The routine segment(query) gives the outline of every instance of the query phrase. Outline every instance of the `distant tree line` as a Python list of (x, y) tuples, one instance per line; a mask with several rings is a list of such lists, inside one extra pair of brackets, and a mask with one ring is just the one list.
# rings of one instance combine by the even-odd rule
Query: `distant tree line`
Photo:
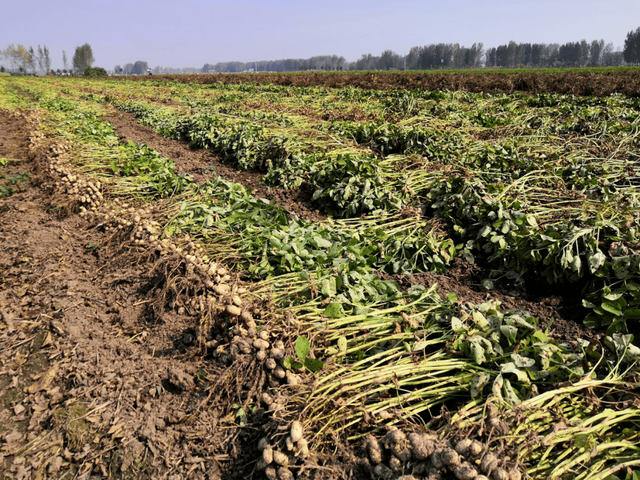
[(482, 43), (474, 43), (470, 48), (456, 44), (439, 43), (412, 47), (406, 56), (402, 56), (390, 50), (386, 50), (378, 57), (368, 54), (363, 55), (360, 59), (349, 65), (349, 70), (398, 70), (402, 69), (419, 70), (446, 68), (474, 68), (480, 66), (484, 52)]
[(153, 74), (193, 74), (201, 72), (201, 68), (193, 67), (171, 67), (157, 66), (152, 69)]
[[(627, 63), (640, 63), (640, 28), (628, 35), (624, 51), (615, 51), (612, 43), (605, 44), (604, 40), (569, 42), (565, 44), (519, 43), (512, 41), (507, 44), (485, 50), (482, 42), (478, 42), (468, 47), (459, 44), (443, 43), (412, 47), (407, 55), (402, 55), (390, 50), (383, 51), (380, 55), (364, 54), (355, 62), (348, 62), (342, 57), (334, 55), (317, 56), (306, 59), (286, 59), (270, 61), (246, 62), (221, 62), (214, 64), (205, 64), (200, 71), (205, 73), (209, 72), (286, 71), (318, 70), (403, 70), (460, 69), (478, 68), (484, 66), (490, 68), (526, 68), (606, 66), (615, 66)], [(638, 52), (635, 58), (630, 52)]]
[[(479, 42), (467, 47), (459, 44), (441, 43), (412, 47), (407, 55), (401, 55), (391, 50), (385, 50), (378, 56), (367, 53), (354, 62), (347, 62), (344, 57), (336, 55), (324, 55), (301, 59), (285, 59), (268, 61), (207, 63), (201, 68), (177, 68), (156, 66), (151, 70), (146, 60), (114, 66), (114, 73), (123, 75), (164, 74), (224, 72), (245, 72), (250, 71), (265, 72), (341, 70), (396, 70), (465, 69), (485, 66), (491, 68), (522, 68), (612, 66), (627, 64), (640, 64), (640, 27), (628, 33), (622, 51), (615, 51), (612, 43), (605, 44), (604, 40), (569, 42), (564, 44), (518, 43), (514, 41), (484, 50), (483, 43)], [(25, 73), (51, 73), (51, 58), (48, 47), (38, 45), (37, 49), (20, 45), (9, 44), (4, 50), (0, 50), (0, 72), (7, 71)], [(70, 68), (66, 52), (62, 51), (63, 69), (52, 73), (83, 73), (95, 62), (90, 44), (86, 43), (75, 48)], [(98, 70), (89, 70), (93, 74)]]
[(590, 42), (582, 40), (578, 42), (571, 42), (564, 44), (545, 44), (517, 43), (512, 41), (505, 45), (501, 45), (487, 50), (485, 61), (486, 67), (530, 67), (535, 68), (554, 67), (614, 66), (623, 64), (623, 52), (615, 52), (612, 43), (605, 44), (604, 40), (594, 40)]
[(124, 75), (139, 75), (146, 74), (149, 69), (148, 62), (139, 60), (134, 63), (126, 63), (123, 68), (119, 65), (114, 66), (114, 73)]
[(214, 64), (205, 64), (200, 71), (204, 73), (213, 72), (225, 72), (266, 71), (280, 72), (289, 71), (324, 70), (343, 70), (347, 63), (344, 57), (335, 55), (325, 55), (323, 56), (316, 56), (306, 59), (285, 59), (269, 61), (243, 62), (221, 62)]
[[(45, 73), (50, 71), (51, 61), (49, 49), (46, 45), (43, 47), (38, 45), (37, 50), (30, 46), (28, 48), (20, 44), (16, 46), (10, 43), (7, 48), (0, 51), (0, 58), (5, 58), (8, 62), (8, 70), (13, 72), (26, 73)], [(2, 64), (1, 72), (7, 70)]]
[(180, 68), (157, 66), (152, 68), (148, 66), (148, 62), (139, 60), (133, 63), (128, 63), (123, 66), (117, 64), (112, 71), (117, 75), (144, 75), (150, 72), (153, 74), (187, 74), (200, 73), (202, 69), (191, 67)]

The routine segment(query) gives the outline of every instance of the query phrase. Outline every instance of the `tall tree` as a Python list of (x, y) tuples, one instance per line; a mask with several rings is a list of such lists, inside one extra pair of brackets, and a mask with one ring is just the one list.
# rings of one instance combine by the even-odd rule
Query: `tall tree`
[(401, 56), (391, 50), (385, 50), (381, 55), (378, 64), (378, 68), (382, 70), (386, 70), (395, 69), (401, 68), (402, 64)]
[(148, 68), (148, 63), (145, 61), (136, 61), (133, 65), (131, 74), (141, 75), (146, 73), (149, 67)]
[(598, 40), (593, 40), (591, 44), (590, 51), (590, 66), (596, 66), (601, 64), (601, 57), (605, 44), (604, 40), (596, 41)]
[(38, 44), (36, 60), (39, 70), (45, 75), (50, 69), (50, 62), (51, 64), (50, 58), (49, 51), (47, 46), (42, 47)]
[(68, 69), (68, 61), (66, 51), (63, 50), (62, 54), (63, 62), (63, 66), (65, 73)]
[(76, 49), (73, 58), (73, 64), (75, 69), (79, 72), (84, 72), (85, 68), (90, 67), (94, 61), (93, 53), (91, 47), (87, 42), (84, 45), (76, 47)]
[(636, 64), (640, 63), (640, 26), (634, 31), (629, 31), (625, 40), (623, 51), (623, 56), (624, 60), (628, 63)]
[(29, 53), (29, 63), (28, 67), (35, 73), (35, 69), (36, 57), (34, 50), (32, 46), (30, 46), (28, 51)]
[(31, 54), (27, 48), (20, 44), (16, 46), (10, 43), (4, 53), (7, 58), (11, 61), (12, 65), (14, 71), (18, 70), (22, 72), (27, 72), (33, 63), (33, 58)]

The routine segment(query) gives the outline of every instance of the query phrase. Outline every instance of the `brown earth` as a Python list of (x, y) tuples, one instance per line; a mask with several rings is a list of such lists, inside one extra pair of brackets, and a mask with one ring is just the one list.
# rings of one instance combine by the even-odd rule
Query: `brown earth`
[[(417, 73), (393, 72), (267, 73), (239, 74), (232, 73), (173, 75), (155, 75), (151, 78), (155, 81), (162, 80), (209, 84), (218, 82), (232, 84), (251, 82), (303, 87), (318, 86), (338, 88), (351, 87), (382, 90), (405, 89), (464, 91), (490, 93), (510, 93), (517, 92), (570, 94), (584, 96), (605, 96), (618, 93), (630, 96), (640, 96), (640, 71), (619, 69), (614, 71), (542, 72), (505, 72), (485, 70), (480, 70), (476, 73), (440, 73), (432, 71)], [(140, 81), (149, 80), (149, 76), (127, 76), (122, 79)]]
[(0, 201), (0, 402), (0, 478), (89, 478), (90, 473), (118, 478), (248, 478), (255, 464), (235, 459), (241, 457), (236, 420), (209, 403), (212, 385), (221, 372), (218, 366), (204, 360), (195, 342), (197, 322), (193, 316), (165, 312), (160, 319), (149, 314), (147, 304), (152, 300), (145, 285), (151, 283), (151, 268), (132, 247), (122, 247), (77, 214), (67, 215), (63, 199), (56, 198), (27, 151), (28, 129), (24, 118), (0, 110), (0, 156), (20, 160), (19, 169), (32, 172), (33, 183)]

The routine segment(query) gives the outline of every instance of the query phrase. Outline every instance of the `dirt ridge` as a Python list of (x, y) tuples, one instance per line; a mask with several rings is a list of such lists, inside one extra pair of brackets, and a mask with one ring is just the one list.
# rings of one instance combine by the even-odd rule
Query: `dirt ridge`
[[(478, 93), (507, 93), (522, 92), (534, 94), (545, 93), (571, 94), (581, 96), (606, 96), (616, 93), (636, 97), (640, 95), (640, 77), (637, 70), (540, 72), (536, 71), (506, 72), (479, 70), (473, 73), (441, 73), (432, 71), (424, 72), (325, 72), (303, 73), (254, 73), (250, 74), (234, 73), (165, 75), (154, 75), (151, 79), (155, 81), (172, 81), (209, 84), (213, 83), (236, 84), (252, 82), (301, 87), (320, 86), (334, 88), (355, 87), (365, 89), (390, 90), (431, 90), (466, 91)], [(149, 76), (127, 76), (122, 78), (128, 81), (149, 81)]]

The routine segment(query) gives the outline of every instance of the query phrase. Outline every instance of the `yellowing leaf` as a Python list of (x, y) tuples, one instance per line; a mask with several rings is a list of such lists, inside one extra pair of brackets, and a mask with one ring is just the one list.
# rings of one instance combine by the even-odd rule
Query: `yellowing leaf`
[(27, 393), (34, 394), (39, 391), (43, 390), (47, 390), (55, 378), (59, 369), (59, 365), (54, 365), (40, 380), (40, 381), (33, 384), (26, 388), (25, 390)]

